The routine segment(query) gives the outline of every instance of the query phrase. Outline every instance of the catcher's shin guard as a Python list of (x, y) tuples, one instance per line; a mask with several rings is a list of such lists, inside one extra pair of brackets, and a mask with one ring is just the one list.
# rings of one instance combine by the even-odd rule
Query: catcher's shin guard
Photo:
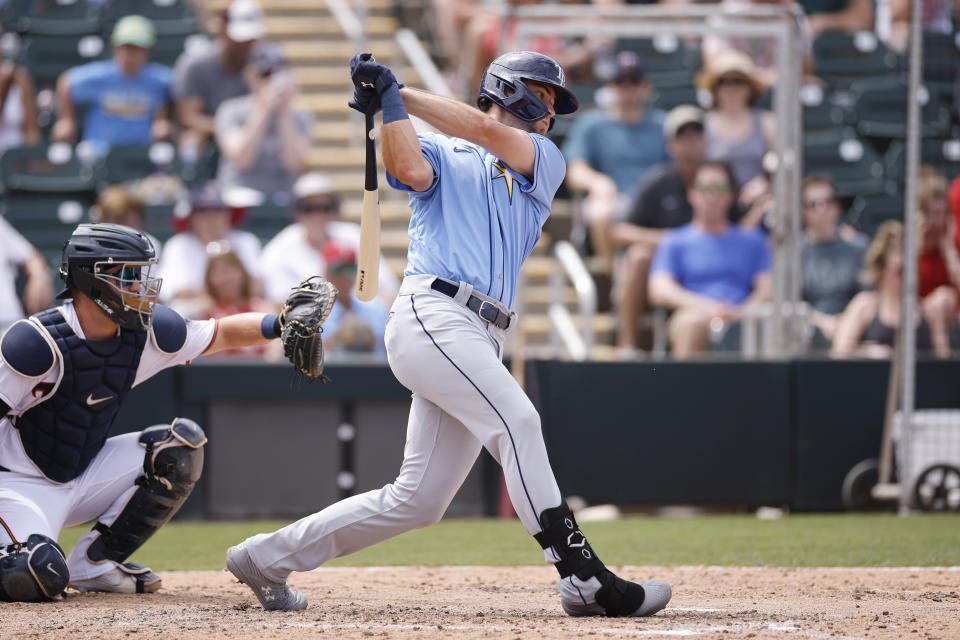
[(610, 572), (600, 560), (580, 530), (572, 512), (565, 504), (557, 507), (544, 510), (540, 515), (542, 531), (534, 536), (543, 549), (552, 549), (559, 561), (554, 564), (561, 577), (565, 578), (574, 575), (584, 582), (595, 576), (602, 585), (595, 595), (596, 602), (603, 607), (607, 616), (631, 616), (640, 608), (644, 599), (644, 589), (638, 584), (622, 579)]
[(63, 551), (57, 542), (41, 534), (31, 534), (24, 543), (13, 543), (0, 551), (0, 601), (33, 602), (50, 600), (62, 593), (68, 584), (69, 574)]
[(112, 524), (108, 526), (98, 521), (93, 527), (102, 534), (92, 542), (87, 551), (88, 558), (95, 563), (110, 561), (121, 564), (175, 514), (189, 496), (202, 471), (203, 461), (203, 445), (208, 441), (202, 429), (192, 420), (177, 417), (171, 425), (159, 425), (143, 430), (139, 440), (146, 448), (144, 464), (145, 475), (136, 479), (138, 487)]

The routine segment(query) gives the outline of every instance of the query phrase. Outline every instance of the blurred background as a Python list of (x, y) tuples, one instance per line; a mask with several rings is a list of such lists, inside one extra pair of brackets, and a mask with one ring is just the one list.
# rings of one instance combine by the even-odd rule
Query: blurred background
[[(960, 279), (960, 52), (955, 1), (920, 0), (922, 24), (913, 24), (907, 0), (552, 2), (489, 0), (8, 0), (0, 3), (0, 328), (52, 304), (62, 245), (78, 222), (126, 223), (152, 235), (160, 255), (161, 300), (190, 318), (209, 318), (249, 310), (276, 310), (291, 286), (311, 274), (324, 274), (344, 292), (324, 331), (331, 384), (292, 389), (290, 367), (274, 347), (223, 354), (159, 376), (135, 390), (116, 426), (118, 434), (183, 415), (197, 419), (210, 433), (207, 471), (183, 513), (188, 518), (297, 517), (339, 498), (390, 482), (399, 468), (409, 396), (386, 367), (383, 339), (386, 315), (404, 270), (410, 212), (404, 195), (381, 188), (382, 264), (378, 299), (363, 303), (353, 296), (363, 179), (363, 118), (346, 107), (352, 93), (347, 64), (354, 52), (370, 50), (407, 84), (473, 103), (485, 67), (501, 52), (522, 48), (550, 54), (562, 64), (581, 106), (575, 116), (558, 118), (550, 134), (567, 158), (568, 171), (539, 244), (524, 266), (506, 362), (538, 407), (559, 486), (582, 505), (609, 503), (636, 511), (690, 504), (697, 509), (827, 511), (846, 509), (960, 510), (960, 376), (958, 310)], [(454, 515), (510, 515), (496, 464), (485, 453), (450, 509)], [(258, 477), (265, 470), (283, 470), (284, 488), (262, 487)], [(909, 95), (920, 106), (915, 126), (908, 126)], [(911, 76), (909, 54), (918, 34), (921, 51)], [(914, 318), (915, 331), (900, 332), (903, 316)]]

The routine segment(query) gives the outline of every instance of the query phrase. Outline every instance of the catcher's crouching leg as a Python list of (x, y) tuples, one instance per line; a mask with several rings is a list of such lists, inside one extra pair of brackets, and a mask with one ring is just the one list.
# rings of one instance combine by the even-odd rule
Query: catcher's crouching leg
[(159, 425), (143, 430), (139, 442), (145, 446), (144, 475), (137, 479), (138, 487), (110, 526), (98, 521), (93, 528), (101, 534), (87, 548), (87, 556), (93, 563), (114, 562), (119, 570), (134, 577), (136, 581), (135, 588), (137, 593), (155, 591), (160, 588), (160, 579), (145, 566), (123, 562), (174, 515), (188, 498), (202, 471), (204, 454), (203, 447), (207, 440), (202, 428), (190, 419), (176, 418), (171, 425)]
[(667, 583), (656, 580), (649, 580), (636, 583), (619, 578), (605, 567), (581, 532), (572, 512), (565, 504), (554, 508), (544, 510), (540, 516), (542, 531), (534, 536), (543, 549), (550, 549), (557, 560), (555, 565), (561, 577), (560, 584), (563, 608), (571, 616), (599, 615), (614, 616), (648, 616), (664, 608), (671, 597), (671, 590)]
[(33, 602), (51, 600), (60, 595), (68, 584), (69, 574), (63, 550), (57, 542), (41, 534), (31, 534), (24, 543), (13, 543), (0, 551), (0, 581), (0, 601), (12, 602)]

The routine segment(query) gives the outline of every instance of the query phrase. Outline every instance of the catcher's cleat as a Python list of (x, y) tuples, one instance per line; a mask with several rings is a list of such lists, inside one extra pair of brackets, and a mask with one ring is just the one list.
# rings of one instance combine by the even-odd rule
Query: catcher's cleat
[[(564, 610), (569, 616), (610, 616), (643, 617), (652, 615), (664, 609), (671, 598), (672, 592), (668, 583), (657, 580), (647, 580), (634, 583), (621, 579), (608, 570), (584, 582), (573, 576), (560, 580), (558, 584), (561, 594), (561, 603)], [(638, 595), (642, 595), (639, 606), (630, 613), (614, 607)], [(598, 600), (609, 603), (610, 609), (603, 606)], [(616, 604), (610, 603), (611, 598), (615, 600)]]
[(242, 543), (228, 549), (226, 556), (227, 569), (242, 583), (246, 584), (254, 593), (265, 610), (275, 610), (296, 611), (304, 609), (307, 605), (307, 600), (301, 593), (289, 587), (283, 582), (278, 582), (268, 579), (257, 567)]
[(81, 580), (71, 580), (69, 586), (78, 591), (85, 592), (93, 591), (100, 592), (127, 593), (152, 593), (158, 591), (162, 585), (161, 578), (145, 566), (130, 562), (118, 565), (109, 571), (93, 578)]

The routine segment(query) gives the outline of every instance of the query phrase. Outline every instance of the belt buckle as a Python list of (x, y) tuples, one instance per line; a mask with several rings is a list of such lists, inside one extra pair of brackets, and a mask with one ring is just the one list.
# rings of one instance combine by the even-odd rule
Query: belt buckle
[[(490, 302), (485, 300), (481, 300), (481, 304), (477, 311), (478, 316), (483, 320), (488, 322), (493, 323), (496, 318), (496, 314), (497, 308)], [(493, 308), (494, 312), (493, 318), (489, 318), (484, 315), (484, 310), (486, 304)]]

